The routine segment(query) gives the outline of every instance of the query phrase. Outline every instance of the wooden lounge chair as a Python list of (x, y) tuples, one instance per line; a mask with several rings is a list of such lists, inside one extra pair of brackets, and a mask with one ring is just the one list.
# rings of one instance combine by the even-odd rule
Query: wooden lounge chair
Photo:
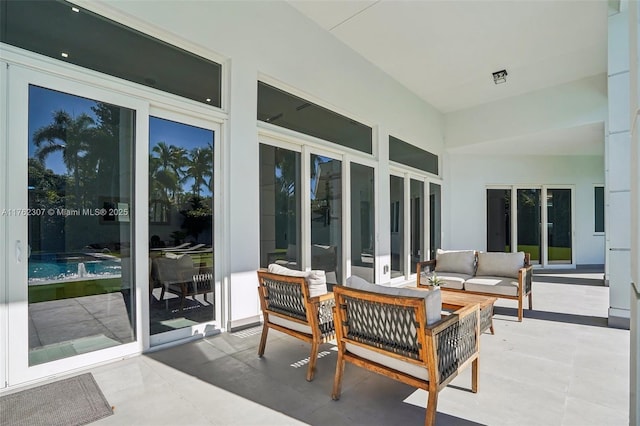
[(334, 286), (334, 293), (336, 302), (335, 315), (338, 355), (332, 397), (335, 401), (340, 398), (344, 369), (347, 362), (412, 386), (429, 391), (424, 425), (430, 426), (435, 424), (437, 408), (438, 393), (467, 366), (472, 365), (472, 393), (478, 391), (479, 330), (479, 305), (467, 306), (427, 326), (427, 316), (424, 298), (390, 295), (339, 286)]
[(257, 271), (259, 283), (258, 291), (264, 319), (261, 339), (258, 351), (258, 356), (263, 357), (269, 328), (282, 332), (311, 344), (311, 350), (306, 378), (308, 382), (313, 380), (318, 353), (320, 344), (325, 343), (334, 338), (334, 326), (332, 309), (334, 305), (333, 293), (327, 293), (314, 297), (310, 297), (308, 285), (305, 276), (292, 276), (270, 273), (265, 270)]

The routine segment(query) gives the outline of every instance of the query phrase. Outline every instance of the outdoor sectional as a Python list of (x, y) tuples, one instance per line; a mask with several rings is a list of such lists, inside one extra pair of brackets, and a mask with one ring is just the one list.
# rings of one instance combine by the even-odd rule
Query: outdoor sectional
[(450, 291), (465, 292), (475, 294), (486, 295), (518, 301), (518, 320), (522, 322), (524, 297), (528, 297), (529, 309), (532, 309), (532, 270), (529, 253), (522, 252), (512, 253), (488, 252), (479, 252), (472, 250), (449, 251), (437, 250), (436, 259), (417, 263), (417, 283), (418, 287), (430, 286), (429, 279), (434, 273), (441, 281), (441, 288)]

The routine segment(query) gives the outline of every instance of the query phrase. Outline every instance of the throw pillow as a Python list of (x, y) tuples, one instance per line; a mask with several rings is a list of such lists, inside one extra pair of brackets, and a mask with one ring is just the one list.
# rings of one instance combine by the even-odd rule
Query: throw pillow
[(270, 264), (268, 267), (268, 272), (281, 275), (299, 277), (304, 277), (308, 287), (310, 297), (315, 297), (328, 293), (326, 282), (326, 275), (324, 271), (320, 270), (302, 271), (290, 269), (278, 264)]
[(501, 277), (518, 278), (518, 273), (519, 269), (524, 267), (524, 252), (511, 253), (491, 252), (480, 252), (478, 255), (478, 266), (476, 274), (478, 276), (492, 276)]
[(471, 250), (449, 251), (438, 249), (436, 256), (436, 261), (435, 272), (447, 272), (464, 274), (469, 275), (474, 275), (475, 267), (475, 251)]

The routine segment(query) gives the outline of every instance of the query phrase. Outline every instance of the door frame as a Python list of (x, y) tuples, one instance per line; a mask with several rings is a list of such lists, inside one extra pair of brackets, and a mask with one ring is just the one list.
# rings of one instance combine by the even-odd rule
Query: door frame
[[(539, 267), (551, 269), (556, 268), (576, 268), (575, 258), (576, 260), (575, 246), (576, 230), (575, 209), (576, 187), (574, 184), (526, 184), (507, 185), (485, 185), (484, 201), (485, 205), (484, 211), (485, 219), (485, 244), (487, 240), (487, 201), (486, 190), (491, 189), (497, 189), (510, 190), (511, 201), (510, 206), (511, 228), (511, 239), (510, 243), (512, 252), (517, 251), (517, 191), (521, 189), (540, 189), (540, 247), (541, 247)], [(550, 263), (548, 257), (548, 234), (547, 229), (548, 225), (547, 196), (549, 189), (567, 189), (571, 191), (571, 259), (570, 263)]]
[[(222, 316), (226, 309), (223, 297), (226, 292), (222, 287), (222, 276), (221, 272), (224, 259), (223, 241), (222, 232), (216, 232), (222, 228), (217, 224), (221, 221), (222, 213), (221, 197), (222, 191), (221, 179), (222, 173), (221, 149), (222, 139), (222, 123), (202, 114), (187, 112), (181, 109), (170, 109), (152, 104), (149, 108), (149, 113), (146, 118), (147, 134), (145, 147), (146, 151), (142, 158), (148, 159), (149, 153), (149, 118), (154, 117), (210, 130), (214, 132), (213, 193), (214, 197), (212, 235), (214, 259), (214, 316), (212, 320), (187, 327), (151, 335), (150, 330), (149, 316), (150, 310), (148, 293), (142, 307), (141, 314), (145, 318), (144, 325), (144, 349), (156, 348), (179, 341), (215, 334), (220, 331), (225, 323)], [(144, 189), (148, 206), (148, 160), (144, 166), (146, 179)], [(149, 223), (147, 218), (145, 233), (147, 237), (145, 241), (149, 241)], [(147, 246), (146, 259), (149, 253)], [(139, 290), (144, 293), (144, 289)], [(144, 272), (148, 275), (148, 271)]]
[[(7, 290), (7, 336), (12, 345), (7, 345), (7, 382), (9, 386), (25, 383), (102, 362), (142, 352), (142, 320), (140, 315), (136, 315), (135, 327), (136, 339), (132, 342), (32, 366), (28, 362), (28, 340), (24, 337), (29, 335), (28, 320), (28, 296), (27, 275), (28, 237), (27, 216), (6, 216), (5, 262)], [(8, 71), (9, 84), (7, 94), (7, 102), (16, 114), (9, 113), (8, 140), (28, 141), (29, 85), (35, 85), (66, 93), (133, 109), (138, 117), (147, 115), (148, 104), (138, 99), (113, 91), (67, 78), (11, 64)], [(11, 176), (11, 184), (6, 186), (6, 202), (8, 207), (27, 208), (27, 166), (28, 152), (26, 144), (7, 144), (6, 159), (7, 171)], [(141, 250), (147, 245), (136, 242), (144, 242), (139, 223), (145, 223), (146, 209), (135, 209), (134, 224), (135, 258), (139, 258)], [(140, 205), (141, 193), (136, 182), (145, 177), (142, 169), (135, 168), (133, 177), (135, 184), (133, 198), (134, 205)], [(135, 125), (135, 134), (138, 139), (146, 134), (146, 126), (137, 118)], [(135, 306), (136, 314), (141, 311), (140, 287), (136, 284), (136, 295)], [(141, 146), (135, 144), (135, 156), (141, 155)], [(140, 273), (141, 266), (136, 262), (136, 274)], [(14, 344), (18, 342), (27, 344)]]

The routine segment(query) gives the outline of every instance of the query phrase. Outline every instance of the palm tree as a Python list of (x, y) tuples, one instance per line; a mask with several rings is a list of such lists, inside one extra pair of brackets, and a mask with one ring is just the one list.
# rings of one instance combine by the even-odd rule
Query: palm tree
[(36, 130), (33, 136), (33, 141), (37, 149), (36, 156), (42, 164), (48, 156), (55, 152), (61, 152), (64, 163), (69, 171), (73, 172), (75, 201), (79, 205), (81, 201), (80, 194), (81, 161), (88, 151), (91, 141), (95, 134), (95, 120), (84, 112), (76, 118), (72, 118), (70, 114), (63, 110), (53, 112), (53, 122)]
[(184, 180), (183, 168), (187, 161), (187, 154), (185, 149), (171, 145), (167, 145), (165, 141), (160, 141), (151, 149), (157, 156), (157, 167), (153, 176), (159, 185), (165, 188), (167, 198), (176, 201), (176, 194), (180, 189), (180, 185)]
[[(210, 184), (213, 173), (213, 153), (211, 149), (198, 147), (191, 150), (189, 158), (189, 162), (187, 166), (186, 173), (189, 177), (194, 179), (194, 183), (192, 187), (193, 194), (199, 198), (202, 186), (206, 187)], [(207, 178), (209, 178), (209, 183), (207, 182)]]

